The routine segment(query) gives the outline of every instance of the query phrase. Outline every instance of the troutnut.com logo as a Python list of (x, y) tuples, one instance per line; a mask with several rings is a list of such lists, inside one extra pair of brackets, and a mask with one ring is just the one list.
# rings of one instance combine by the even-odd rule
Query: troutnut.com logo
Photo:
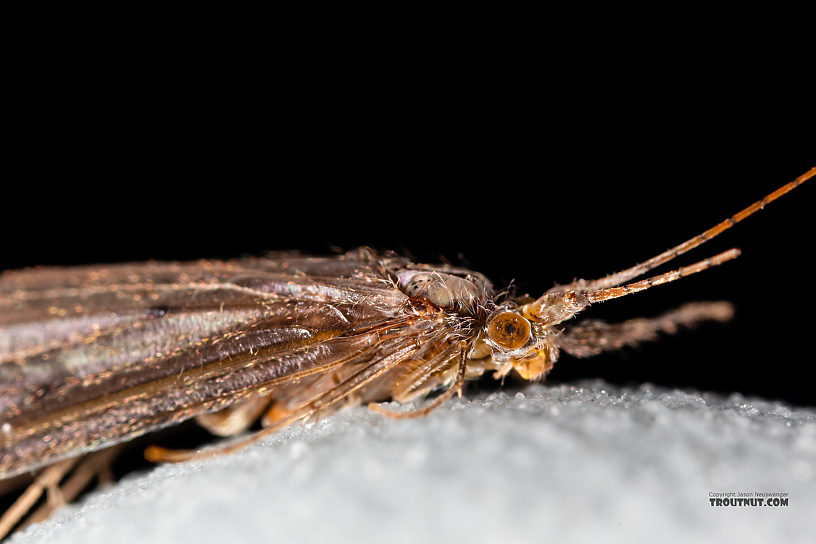
[(789, 496), (788, 492), (709, 492), (709, 501), (711, 506), (740, 507), (773, 507), (788, 506)]

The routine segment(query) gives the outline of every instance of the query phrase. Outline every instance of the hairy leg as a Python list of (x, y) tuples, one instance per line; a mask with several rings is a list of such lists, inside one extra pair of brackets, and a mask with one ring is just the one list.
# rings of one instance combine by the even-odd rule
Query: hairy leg
[(610, 323), (594, 320), (581, 322), (567, 328), (558, 338), (559, 347), (574, 357), (585, 358), (607, 351), (618, 350), (624, 347), (637, 345), (642, 342), (655, 340), (659, 333), (674, 334), (681, 328), (690, 328), (703, 321), (729, 321), (733, 315), (733, 306), (727, 302), (696, 302), (687, 304), (654, 318), (638, 318), (618, 323)]

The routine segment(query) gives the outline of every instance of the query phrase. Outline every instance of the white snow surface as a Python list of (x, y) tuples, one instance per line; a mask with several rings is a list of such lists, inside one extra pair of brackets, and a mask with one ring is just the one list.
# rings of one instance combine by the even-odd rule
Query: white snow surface
[[(129, 477), (11, 538), (12, 543), (93, 543), (374, 542), (392, 543), (457, 542), (811, 542), (816, 532), (816, 411), (734, 395), (726, 397), (645, 386), (629, 389), (592, 381), (572, 386), (534, 385), (517, 391), (492, 393), (452, 400), (425, 419), (389, 420), (362, 407), (346, 410), (311, 425), (296, 425), (237, 453), (186, 464), (164, 465)], [(788, 506), (710, 506), (710, 493), (787, 493)]]

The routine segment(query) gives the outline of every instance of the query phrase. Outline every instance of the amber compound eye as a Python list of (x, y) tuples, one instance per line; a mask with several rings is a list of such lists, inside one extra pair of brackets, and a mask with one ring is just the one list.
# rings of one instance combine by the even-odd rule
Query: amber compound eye
[(489, 321), (487, 329), (487, 334), (490, 341), (499, 347), (508, 350), (515, 350), (521, 348), (529, 341), (531, 334), (531, 327), (529, 321), (517, 313), (511, 311), (499, 312)]

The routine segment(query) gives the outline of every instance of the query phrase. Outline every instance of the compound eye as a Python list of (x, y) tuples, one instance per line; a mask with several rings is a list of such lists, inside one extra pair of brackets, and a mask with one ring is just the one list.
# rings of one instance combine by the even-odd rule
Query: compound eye
[(529, 341), (531, 334), (531, 329), (529, 321), (517, 313), (508, 311), (499, 313), (490, 320), (487, 329), (488, 338), (495, 344), (500, 347), (507, 350), (513, 350), (521, 348)]

